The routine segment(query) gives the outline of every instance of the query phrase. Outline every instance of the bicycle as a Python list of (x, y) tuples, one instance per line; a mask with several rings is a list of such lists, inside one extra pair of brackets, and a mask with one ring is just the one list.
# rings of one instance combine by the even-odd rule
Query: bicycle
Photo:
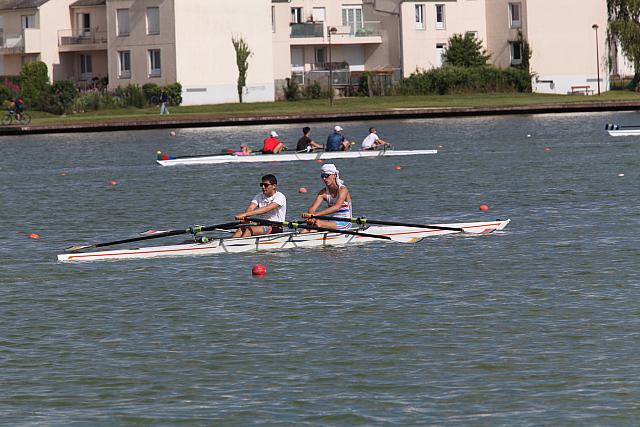
[(15, 110), (9, 109), (6, 113), (2, 118), (2, 125), (11, 125), (14, 121), (22, 125), (28, 125), (31, 121), (31, 117), (28, 113), (24, 112), (20, 113), (20, 117), (17, 118)]

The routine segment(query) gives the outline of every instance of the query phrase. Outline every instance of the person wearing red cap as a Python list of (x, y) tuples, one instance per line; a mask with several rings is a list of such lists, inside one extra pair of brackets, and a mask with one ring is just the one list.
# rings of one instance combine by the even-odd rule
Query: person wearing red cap
[(262, 152), (265, 154), (276, 154), (284, 150), (288, 149), (282, 142), (277, 139), (279, 135), (274, 131), (270, 131), (270, 136), (264, 140)]

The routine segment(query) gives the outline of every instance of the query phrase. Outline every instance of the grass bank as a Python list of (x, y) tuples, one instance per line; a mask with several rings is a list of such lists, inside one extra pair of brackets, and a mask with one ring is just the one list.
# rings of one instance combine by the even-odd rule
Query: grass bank
[[(627, 91), (609, 91), (598, 96), (503, 93), (459, 95), (410, 96), (394, 96), (367, 98), (363, 97), (343, 98), (335, 99), (332, 107), (327, 99), (315, 100), (302, 100), (293, 102), (281, 101), (264, 103), (228, 104), (170, 107), (171, 114), (162, 118), (178, 119), (181, 117), (231, 117), (309, 114), (363, 112), (397, 109), (426, 108), (469, 108), (552, 105), (557, 104), (619, 102), (640, 102), (640, 94)], [(160, 119), (158, 108), (128, 109), (90, 111), (63, 116), (57, 116), (31, 110), (33, 118), (32, 124), (66, 124), (94, 122), (138, 120), (147, 118)]]

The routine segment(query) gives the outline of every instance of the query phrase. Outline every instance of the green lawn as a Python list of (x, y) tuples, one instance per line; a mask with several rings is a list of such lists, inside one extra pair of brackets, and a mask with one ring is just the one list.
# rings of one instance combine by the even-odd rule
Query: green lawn
[(33, 124), (72, 123), (77, 122), (137, 120), (146, 118), (163, 119), (174, 119), (183, 116), (199, 116), (240, 117), (244, 116), (317, 113), (365, 112), (399, 108), (403, 109), (410, 108), (483, 107), (499, 107), (570, 103), (599, 102), (609, 101), (620, 102), (640, 101), (640, 94), (627, 91), (611, 91), (603, 93), (599, 96), (504, 93), (457, 95), (416, 96), (359, 97), (335, 99), (332, 107), (327, 99), (317, 100), (306, 100), (291, 102), (281, 101), (264, 103), (228, 104), (170, 107), (170, 116), (159, 117), (159, 108), (103, 110), (67, 115), (62, 117), (40, 112), (32, 111)]

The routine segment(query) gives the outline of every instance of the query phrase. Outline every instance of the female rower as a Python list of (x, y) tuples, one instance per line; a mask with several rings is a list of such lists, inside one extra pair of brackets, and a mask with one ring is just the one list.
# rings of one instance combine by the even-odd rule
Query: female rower
[[(262, 192), (254, 197), (246, 209), (244, 213), (240, 213), (234, 216), (238, 220), (245, 221), (248, 217), (255, 216), (264, 219), (276, 222), (281, 222), (285, 221), (286, 215), (286, 198), (281, 192), (277, 191), (277, 179), (273, 174), (263, 175), (260, 184)], [(278, 233), (282, 232), (282, 227), (278, 226), (259, 225), (247, 226), (240, 227), (232, 237), (247, 237), (251, 236)]]
[[(307, 223), (312, 226), (334, 229), (347, 229), (351, 228), (350, 218), (352, 218), (352, 200), (348, 189), (339, 177), (339, 172), (334, 164), (324, 164), (321, 169), (321, 177), (325, 185), (323, 189), (319, 191), (314, 201), (307, 211), (301, 215), (308, 219)], [(345, 218), (345, 221), (336, 221), (322, 220), (313, 218), (314, 215), (329, 215), (340, 218)], [(328, 205), (327, 209), (317, 211), (324, 200)]]

